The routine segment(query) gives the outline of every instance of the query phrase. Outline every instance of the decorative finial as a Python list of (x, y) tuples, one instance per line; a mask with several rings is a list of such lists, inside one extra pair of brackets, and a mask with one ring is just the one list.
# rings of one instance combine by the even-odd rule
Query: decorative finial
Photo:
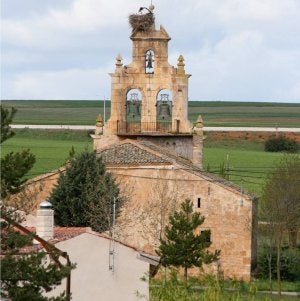
[(97, 116), (96, 125), (95, 135), (102, 135), (103, 133), (103, 122), (102, 115), (100, 114)]
[(180, 74), (185, 74), (185, 71), (184, 66), (185, 66), (184, 62), (184, 58), (181, 54), (178, 59), (178, 62), (177, 67), (178, 65), (177, 73)]
[(184, 67), (185, 66), (184, 62), (184, 58), (181, 54), (178, 59), (178, 66), (183, 66)]
[(196, 123), (196, 128), (202, 128), (203, 126), (203, 120), (201, 115), (198, 115), (198, 117)]
[(96, 121), (96, 125), (98, 126), (102, 126), (103, 125), (103, 121), (102, 116), (100, 113), (97, 117)]
[(117, 67), (121, 67), (123, 65), (122, 61), (122, 57), (119, 53), (118, 56), (116, 58), (116, 65)]

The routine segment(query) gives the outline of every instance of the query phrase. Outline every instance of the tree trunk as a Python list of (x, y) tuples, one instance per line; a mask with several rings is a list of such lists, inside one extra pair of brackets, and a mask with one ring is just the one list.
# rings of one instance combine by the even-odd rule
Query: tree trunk
[(280, 271), (281, 267), (280, 262), (281, 249), (281, 245), (279, 241), (277, 241), (277, 262), (276, 266), (277, 274), (278, 292), (279, 297), (281, 297), (281, 275)]
[(272, 250), (270, 247), (270, 252), (267, 257), (268, 262), (269, 278), (269, 287), (271, 294), (273, 290), (272, 285)]
[(298, 233), (297, 229), (289, 229), (289, 244), (290, 248), (296, 248), (297, 246), (297, 233)]
[(184, 267), (184, 279), (186, 286), (187, 284), (187, 267)]

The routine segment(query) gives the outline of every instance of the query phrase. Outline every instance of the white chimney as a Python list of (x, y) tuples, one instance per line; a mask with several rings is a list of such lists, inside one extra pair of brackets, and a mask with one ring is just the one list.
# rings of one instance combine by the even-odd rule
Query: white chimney
[(48, 240), (52, 239), (54, 234), (54, 210), (51, 208), (53, 207), (51, 203), (47, 201), (44, 201), (40, 203), (40, 207), (37, 211), (36, 234), (42, 238), (47, 241)]

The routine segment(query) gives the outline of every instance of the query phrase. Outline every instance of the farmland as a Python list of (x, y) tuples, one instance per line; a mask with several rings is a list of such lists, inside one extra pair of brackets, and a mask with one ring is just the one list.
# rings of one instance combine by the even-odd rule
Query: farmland
[[(263, 151), (263, 139), (256, 137), (250, 139), (247, 133), (242, 136), (217, 137), (212, 133), (205, 133), (203, 167), (214, 173), (218, 174), (223, 166), (226, 170), (226, 177), (249, 190), (259, 194), (267, 172), (271, 169), (274, 162), (280, 158), (281, 154), (275, 153), (267, 153)], [(232, 102), (209, 102), (189, 101), (189, 119), (194, 122), (200, 113), (203, 118), (205, 126), (259, 126), (300, 127), (300, 104)], [(16, 131), (18, 135), (2, 144), (2, 156), (11, 151), (15, 151), (29, 147), (36, 156), (37, 162), (28, 175), (30, 177), (55, 169), (64, 164), (72, 147), (78, 152), (87, 149), (92, 150), (92, 143), (91, 139), (86, 131), (32, 130), (25, 129)], [(104, 101), (82, 101), (27, 100), (7, 100), (2, 103), (8, 107), (15, 106), (18, 111), (14, 119), (15, 124), (42, 124), (93, 125), (98, 114), (104, 112)], [(109, 116), (110, 102), (106, 100), (106, 120)], [(299, 135), (295, 138), (299, 141)]]
[(91, 140), (86, 131), (61, 131), (39, 130), (32, 130), (25, 129), (21, 130), (17, 130), (14, 137), (5, 141), (2, 145), (1, 157), (12, 151), (16, 152), (22, 149), (30, 149), (32, 153), (36, 156), (36, 162), (34, 166), (27, 175), (28, 179), (58, 168), (65, 164), (66, 160), (68, 159), (70, 150), (74, 147), (75, 152), (80, 152), (86, 149), (91, 150), (92, 146)]
[[(211, 102), (189, 101), (189, 119), (194, 123), (200, 113), (204, 121), (204, 126), (241, 126), (282, 127), (300, 127), (300, 104), (293, 103), (289, 104), (278, 103), (238, 102)], [(14, 123), (19, 124), (46, 124), (93, 125), (98, 114), (104, 112), (104, 102), (100, 100), (99, 101), (53, 100), (6, 100), (2, 103), (8, 107), (13, 106), (17, 108), (18, 112), (15, 117)], [(106, 101), (106, 120), (109, 116), (110, 106), (110, 101)]]

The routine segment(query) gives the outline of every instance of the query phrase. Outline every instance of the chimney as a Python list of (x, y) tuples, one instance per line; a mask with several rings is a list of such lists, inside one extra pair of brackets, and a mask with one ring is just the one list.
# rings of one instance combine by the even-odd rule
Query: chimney
[(201, 115), (199, 115), (197, 120), (196, 122), (196, 126), (194, 127), (193, 138), (193, 155), (192, 162), (196, 165), (202, 169), (202, 161), (203, 141), (203, 121)]
[(53, 207), (51, 203), (45, 200), (46, 201), (41, 202), (38, 210), (37, 211), (36, 233), (36, 234), (42, 238), (47, 241), (48, 240), (52, 239), (54, 234), (54, 212)]

